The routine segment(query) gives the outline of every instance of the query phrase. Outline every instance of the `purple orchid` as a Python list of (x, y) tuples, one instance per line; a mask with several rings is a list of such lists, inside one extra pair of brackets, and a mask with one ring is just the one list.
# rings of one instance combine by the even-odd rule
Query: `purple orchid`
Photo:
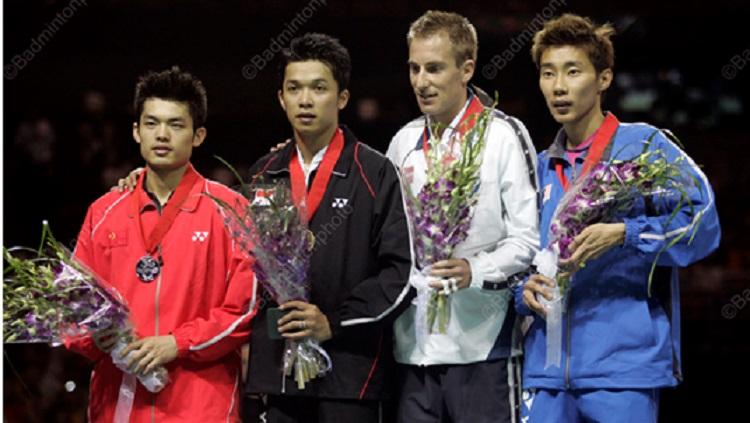
[[(434, 138), (429, 140), (430, 148), (426, 155), (427, 165), (426, 180), (417, 193), (403, 178), (407, 213), (412, 231), (412, 239), (417, 267), (424, 270), (437, 262), (451, 258), (456, 247), (467, 238), (471, 222), (473, 208), (478, 200), (481, 160), (485, 142), (485, 134), (490, 121), (491, 109), (487, 108), (478, 115), (475, 125), (462, 137), (456, 131), (449, 142), (443, 144)], [(431, 289), (427, 317), (427, 324), (430, 331), (436, 322), (438, 326), (438, 332), (445, 333), (449, 314), (449, 298), (435, 290)]]
[[(683, 191), (683, 186), (675, 182), (680, 172), (681, 161), (670, 162), (656, 153), (648, 151), (627, 161), (618, 161), (598, 163), (566, 193), (558, 205), (549, 228), (549, 245), (556, 245), (560, 259), (568, 259), (571, 255), (570, 246), (574, 238), (587, 227), (595, 223), (610, 223), (621, 221), (623, 215), (630, 211), (638, 198), (669, 191)], [(557, 279), (564, 294), (571, 278)]]

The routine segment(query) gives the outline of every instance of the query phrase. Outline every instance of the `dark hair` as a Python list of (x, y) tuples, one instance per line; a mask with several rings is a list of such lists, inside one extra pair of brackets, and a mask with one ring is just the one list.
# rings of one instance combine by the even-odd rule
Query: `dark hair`
[(135, 88), (134, 106), (136, 121), (139, 121), (145, 101), (151, 98), (157, 98), (179, 102), (184, 102), (188, 104), (191, 117), (193, 121), (193, 130), (204, 126), (207, 118), (207, 94), (202, 82), (191, 74), (181, 70), (177, 65), (171, 68), (160, 72), (150, 71), (140, 77)]
[(284, 75), (287, 65), (294, 62), (311, 61), (319, 61), (325, 64), (329, 67), (338, 86), (338, 91), (340, 92), (348, 88), (351, 70), (351, 60), (348, 50), (335, 38), (325, 34), (315, 33), (307, 33), (299, 37), (292, 39), (288, 48), (283, 49), (279, 68), (280, 78), (280, 83), (283, 84)]
[(535, 34), (531, 51), (532, 58), (535, 64), (539, 69), (542, 53), (549, 47), (572, 46), (582, 48), (598, 73), (606, 69), (614, 69), (614, 49), (610, 37), (616, 32), (610, 24), (599, 25), (595, 24), (588, 18), (572, 14), (564, 14), (558, 18), (548, 21), (540, 31)]

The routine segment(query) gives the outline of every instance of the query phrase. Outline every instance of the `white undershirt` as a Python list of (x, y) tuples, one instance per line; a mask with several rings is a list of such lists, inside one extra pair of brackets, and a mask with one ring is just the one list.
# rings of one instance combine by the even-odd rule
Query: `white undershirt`
[(322, 161), (329, 145), (327, 145), (316, 153), (309, 164), (305, 164), (304, 158), (301, 151), (300, 152), (299, 146), (295, 145), (297, 149), (297, 153), (299, 160), (301, 166), (305, 176), (306, 187), (309, 186), (309, 177), (312, 171), (316, 170)]

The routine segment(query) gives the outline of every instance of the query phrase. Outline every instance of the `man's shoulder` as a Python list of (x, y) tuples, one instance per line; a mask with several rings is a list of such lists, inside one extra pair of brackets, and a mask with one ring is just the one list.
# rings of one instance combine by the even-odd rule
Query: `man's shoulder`
[(128, 199), (133, 195), (135, 195), (135, 191), (125, 191), (121, 192), (117, 190), (113, 190), (106, 193), (101, 196), (90, 204), (89, 208), (95, 213), (100, 212), (110, 211), (115, 208), (124, 206), (129, 203)]
[(627, 137), (629, 141), (632, 138), (637, 137), (641, 137), (644, 135), (649, 136), (655, 132), (660, 131), (659, 128), (651, 124), (644, 122), (620, 122), (617, 131), (617, 135), (620, 136)]
[(205, 187), (204, 189), (205, 193), (218, 198), (225, 201), (230, 200), (240, 200), (245, 199), (240, 193), (229, 187), (219, 182), (209, 179), (205, 179)]
[(357, 141), (353, 157), (355, 162), (351, 165), (351, 169), (357, 172), (357, 167), (367, 175), (366, 179), (373, 181), (381, 181), (386, 175), (395, 174), (396, 169), (389, 157), (371, 147), (363, 142)]
[(637, 154), (647, 143), (651, 145), (651, 148), (660, 148), (666, 145), (673, 145), (674, 136), (669, 131), (663, 130), (653, 125), (643, 122), (635, 122), (631, 123), (625, 122), (620, 122), (614, 140), (614, 150), (621, 154)]
[(520, 137), (525, 135), (523, 131), (526, 129), (524, 123), (518, 118), (512, 115), (506, 113), (501, 110), (494, 108), (492, 111), (492, 119), (491, 124), (495, 127), (507, 134), (514, 134)]
[(119, 226), (119, 224), (127, 221), (128, 209), (132, 204), (131, 200), (135, 194), (134, 190), (121, 192), (117, 191), (111, 191), (106, 193), (90, 204), (88, 209), (87, 218), (83, 226), (82, 234), (89, 234), (88, 236), (93, 237), (99, 227), (106, 222)]
[(407, 137), (414, 134), (418, 134), (424, 131), (425, 123), (425, 117), (422, 115), (410, 121), (401, 127), (396, 133), (394, 137), (394, 141)]
[(424, 130), (425, 124), (425, 116), (421, 116), (414, 119), (402, 126), (393, 137), (386, 153), (387, 157), (399, 164), (408, 151), (413, 149)]
[(366, 162), (371, 165), (380, 165), (383, 163), (388, 161), (387, 157), (382, 153), (376, 150), (364, 142), (358, 140), (356, 148), (357, 154), (357, 159), (361, 161), (363, 160), (362, 165), (366, 165), (365, 161)]
[(521, 120), (511, 115), (509, 115), (497, 109), (492, 109), (492, 115), (486, 142), (494, 148), (507, 148), (518, 145), (522, 151), (532, 155), (536, 153), (529, 134), (525, 126)]
[(280, 151), (284, 151), (282, 150), (274, 152), (269, 152), (260, 158), (255, 161), (250, 167), (250, 173), (249, 177), (252, 179), (261, 173), (272, 163), (279, 159), (280, 155)]

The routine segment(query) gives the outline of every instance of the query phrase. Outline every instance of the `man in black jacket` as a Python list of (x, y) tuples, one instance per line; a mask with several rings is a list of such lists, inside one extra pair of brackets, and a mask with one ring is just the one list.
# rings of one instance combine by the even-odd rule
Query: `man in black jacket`
[[(312, 290), (311, 302), (292, 301), (281, 305), (288, 313), (278, 321), (278, 329), (286, 339), (315, 338), (330, 355), (333, 367), (331, 372), (307, 383), (300, 391), (292, 379), (288, 379), (282, 394), (281, 362), (284, 342), (268, 339), (266, 310), (260, 310), (254, 324), (250, 345), (250, 357), (246, 394), (266, 394), (268, 399), (267, 422), (378, 422), (381, 414), (381, 401), (389, 397), (394, 374), (392, 351), (392, 322), (411, 300), (408, 281), (411, 262), (408, 229), (396, 170), (387, 158), (357, 140), (350, 130), (338, 123), (338, 112), (346, 106), (349, 96), (347, 88), (351, 66), (348, 52), (336, 39), (320, 34), (307, 34), (291, 41), (289, 48), (283, 51), (279, 100), (293, 128), (294, 140), (281, 149), (262, 158), (251, 169), (252, 174), (267, 181), (288, 179), (293, 188), (305, 189), (310, 228), (317, 237), (309, 271)], [(273, 305), (266, 300), (264, 309)]]

